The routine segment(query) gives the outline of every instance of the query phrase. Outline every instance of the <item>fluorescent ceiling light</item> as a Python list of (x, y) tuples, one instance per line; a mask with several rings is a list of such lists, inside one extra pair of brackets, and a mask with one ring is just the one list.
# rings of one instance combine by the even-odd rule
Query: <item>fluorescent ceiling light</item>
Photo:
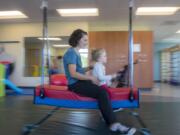
[(66, 47), (70, 47), (70, 45), (66, 44), (55, 44), (52, 46), (57, 47), (63, 47), (61, 48)]
[[(49, 40), (56, 41), (60, 41), (62, 39), (58, 37), (59, 38), (55, 37), (50, 37), (48, 38), (44, 38), (44, 40)], [(38, 38), (39, 40), (43, 40), (43, 38)]]
[(180, 34), (180, 30), (179, 29), (176, 33)]
[(27, 16), (21, 12), (19, 11), (0, 11), (0, 19), (14, 19), (23, 18), (27, 18)]
[(57, 9), (57, 10), (60, 15), (65, 17), (70, 16), (98, 16), (99, 15), (98, 10), (97, 8), (81, 8), (77, 9)]
[(136, 15), (170, 15), (174, 14), (178, 9), (179, 11), (179, 7), (141, 7), (136, 10)]

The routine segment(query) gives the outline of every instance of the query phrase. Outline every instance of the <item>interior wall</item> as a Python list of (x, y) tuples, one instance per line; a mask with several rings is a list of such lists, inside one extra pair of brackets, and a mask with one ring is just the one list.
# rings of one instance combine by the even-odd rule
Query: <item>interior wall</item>
[[(119, 23), (119, 21), (114, 22), (116, 21), (111, 21), (95, 22), (90, 22), (89, 25), (89, 31), (128, 31), (128, 22), (123, 22), (122, 19)], [(136, 31), (151, 31), (152, 29), (152, 28), (145, 26), (144, 25), (139, 23), (140, 22), (136, 23), (134, 22), (133, 26), (133, 30)]]
[[(35, 86), (40, 83), (40, 78), (38, 77), (34, 78), (28, 77), (24, 77), (23, 71), (24, 69), (25, 58), (24, 51), (24, 44), (23, 37), (30, 37), (41, 36), (42, 34), (42, 24), (40, 23), (23, 23), (19, 24), (0, 24), (0, 40), (3, 41), (7, 41), (5, 40), (11, 41), (13, 40), (20, 41), (20, 43), (10, 44), (4, 44), (5, 48), (6, 48), (6, 52), (13, 56), (16, 62), (16, 67), (14, 72), (10, 79), (17, 85), (20, 86)], [(63, 22), (60, 23), (56, 22), (50, 22), (49, 25), (49, 35), (54, 36), (61, 35), (65, 36), (69, 36), (72, 31), (77, 28), (81, 28), (88, 31), (108, 31), (112, 30), (114, 31), (127, 30), (127, 26), (121, 27), (118, 26), (120, 25), (115, 25), (110, 27), (110, 24), (103, 23), (97, 24), (99, 25), (93, 24), (94, 23), (89, 24), (86, 22), (71, 22), (73, 23)], [(159, 80), (160, 78), (160, 59), (159, 48), (163, 49), (167, 46), (168, 47), (170, 47), (174, 45), (172, 43), (164, 44), (160, 44), (158, 43), (153, 46), (155, 46), (154, 53), (154, 80)], [(148, 28), (138, 28), (136, 29), (141, 29), (148, 30)], [(56, 52), (61, 55), (62, 53)]]
[[(6, 52), (14, 57), (16, 62), (15, 66), (15, 70), (11, 76), (11, 78), (10, 78), (12, 82), (19, 86), (35, 86), (39, 84), (40, 84), (40, 77), (24, 77), (24, 64), (26, 59), (25, 58), (24, 40), (22, 39), (25, 37), (34, 37), (41, 36), (42, 34), (42, 23), (23, 23), (19, 24), (1, 24), (0, 27), (0, 41), (10, 41), (14, 40), (16, 41), (20, 41), (20, 43), (12, 44), (4, 44)], [(84, 30), (88, 31), (88, 24), (85, 22), (60, 22), (62, 23), (56, 22), (50, 22), (48, 25), (49, 36), (69, 36), (72, 32), (74, 30), (78, 28), (84, 29)]]

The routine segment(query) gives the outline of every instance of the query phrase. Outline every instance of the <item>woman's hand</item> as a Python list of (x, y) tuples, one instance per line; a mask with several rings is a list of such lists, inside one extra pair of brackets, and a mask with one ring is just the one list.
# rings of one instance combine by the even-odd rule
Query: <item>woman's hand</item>
[(99, 85), (99, 81), (96, 77), (92, 76), (91, 75), (89, 79), (93, 82), (91, 83), (93, 83), (97, 85)]
[(87, 72), (93, 69), (93, 66), (91, 66), (83, 68), (85, 72)]

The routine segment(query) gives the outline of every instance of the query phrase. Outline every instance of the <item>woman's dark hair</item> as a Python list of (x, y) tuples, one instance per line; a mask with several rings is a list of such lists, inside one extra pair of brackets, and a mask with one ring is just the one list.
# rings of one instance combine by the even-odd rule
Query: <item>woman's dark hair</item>
[(77, 46), (80, 39), (85, 35), (87, 35), (87, 32), (84, 31), (80, 29), (77, 29), (73, 31), (69, 39), (69, 45), (73, 46), (71, 47), (76, 47)]

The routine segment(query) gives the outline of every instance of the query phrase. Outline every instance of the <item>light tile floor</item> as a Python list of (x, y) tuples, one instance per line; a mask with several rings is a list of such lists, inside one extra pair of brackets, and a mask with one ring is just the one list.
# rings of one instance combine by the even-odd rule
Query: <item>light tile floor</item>
[(169, 102), (173, 102), (180, 101), (180, 86), (175, 86), (164, 83), (154, 83), (154, 86), (152, 90), (150, 91), (141, 91), (142, 99), (142, 101), (153, 101), (157, 102), (155, 101)]
[(164, 83), (154, 83), (154, 87), (153, 87), (152, 91), (148, 92), (143, 92), (143, 95), (152, 95), (156, 96), (171, 97), (180, 97), (180, 86), (175, 86)]

